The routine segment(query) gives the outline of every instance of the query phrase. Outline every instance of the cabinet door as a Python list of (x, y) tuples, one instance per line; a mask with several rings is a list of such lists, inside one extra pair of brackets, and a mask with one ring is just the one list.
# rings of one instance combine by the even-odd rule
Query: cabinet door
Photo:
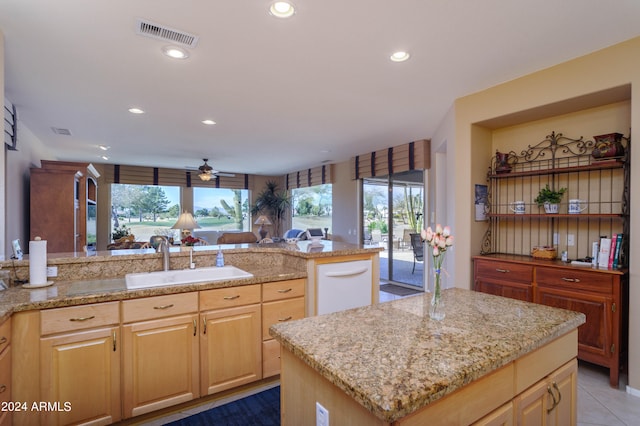
[(576, 425), (577, 421), (576, 405), (577, 401), (577, 361), (574, 359), (525, 391), (515, 399), (516, 407), (516, 423), (521, 426), (553, 426)]
[(109, 424), (120, 420), (120, 352), (117, 327), (81, 331), (42, 338), (40, 340), (41, 401), (49, 401), (61, 404), (58, 410), (43, 411), (43, 424), (51, 425), (66, 424)]
[(201, 332), (200, 352), (201, 356), (201, 396), (215, 393), (258, 380), (262, 378), (262, 357), (261, 308), (260, 304), (251, 305), (205, 312), (201, 314), (203, 326)]
[(197, 330), (198, 314), (185, 315), (123, 325), (123, 355), (124, 417), (131, 417), (194, 399), (199, 397), (199, 358)]
[(577, 361), (574, 360), (557, 370), (550, 378), (552, 388), (556, 393), (556, 398), (557, 402), (555, 408), (551, 410), (548, 414), (550, 418), (550, 424), (561, 426), (566, 425), (577, 425)]
[(570, 292), (542, 286), (538, 286), (538, 302), (545, 305), (584, 313), (586, 317), (586, 322), (578, 328), (578, 342), (579, 358), (606, 364), (606, 360), (611, 357), (611, 347), (612, 323), (611, 298), (605, 296), (588, 293)]

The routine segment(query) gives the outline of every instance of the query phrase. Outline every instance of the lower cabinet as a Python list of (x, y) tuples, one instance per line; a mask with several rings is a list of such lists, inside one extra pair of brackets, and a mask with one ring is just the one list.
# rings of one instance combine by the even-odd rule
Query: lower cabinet
[(280, 344), (269, 335), (269, 328), (274, 324), (304, 318), (305, 314), (305, 279), (299, 279), (263, 284), (262, 295), (263, 304), (262, 309), (262, 331), (263, 377), (270, 377), (280, 373)]
[(89, 424), (96, 425), (109, 424), (120, 420), (120, 353), (119, 330), (119, 302), (108, 303), (47, 310), (41, 312), (40, 365), (40, 401), (58, 404), (55, 410), (42, 410), (41, 424), (48, 425)]
[(199, 394), (198, 310), (198, 298), (196, 292), (175, 295), (159, 296), (122, 302), (123, 328), (123, 414), (125, 418), (139, 415), (198, 398)]
[(201, 396), (209, 395), (262, 379), (261, 292), (261, 285), (253, 285), (209, 290), (201, 292), (200, 304), (202, 329), (200, 335), (200, 348)]
[(573, 360), (559, 369), (518, 396), (515, 401), (516, 424), (524, 426), (554, 426), (573, 425), (577, 424), (576, 409), (577, 397), (576, 393), (577, 385), (577, 361)]
[(619, 379), (620, 363), (626, 348), (628, 321), (628, 286), (625, 275), (621, 271), (603, 270), (563, 265), (550, 261), (512, 260), (506, 260), (499, 257), (483, 257), (474, 257), (474, 290), (483, 292), (528, 301), (554, 307), (581, 312), (586, 315), (586, 323), (578, 327), (578, 358), (610, 369), (610, 383), (612, 387), (617, 387)]
[[(0, 325), (0, 404), (3, 404), (12, 401), (11, 396), (11, 320), (9, 319)], [(10, 410), (0, 411), (0, 426), (7, 426), (12, 424), (12, 416)]]

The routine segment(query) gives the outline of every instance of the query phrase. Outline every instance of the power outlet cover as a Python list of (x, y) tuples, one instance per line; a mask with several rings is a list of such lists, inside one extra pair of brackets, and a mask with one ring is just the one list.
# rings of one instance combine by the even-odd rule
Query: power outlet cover
[(329, 411), (318, 402), (316, 402), (316, 426), (329, 426)]
[(48, 266), (47, 269), (46, 274), (47, 272), (47, 277), (57, 277), (58, 270), (57, 266)]

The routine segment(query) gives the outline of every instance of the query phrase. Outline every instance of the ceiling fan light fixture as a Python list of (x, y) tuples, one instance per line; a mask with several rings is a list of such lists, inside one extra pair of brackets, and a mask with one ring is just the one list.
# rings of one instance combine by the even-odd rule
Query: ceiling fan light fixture
[(278, 18), (289, 18), (295, 14), (295, 9), (292, 3), (285, 1), (276, 1), (271, 4), (269, 11), (271, 15)]
[(198, 176), (202, 181), (210, 181), (216, 175), (217, 171), (215, 170), (210, 166), (207, 164), (208, 158), (203, 158), (204, 164), (197, 169), (201, 172)]

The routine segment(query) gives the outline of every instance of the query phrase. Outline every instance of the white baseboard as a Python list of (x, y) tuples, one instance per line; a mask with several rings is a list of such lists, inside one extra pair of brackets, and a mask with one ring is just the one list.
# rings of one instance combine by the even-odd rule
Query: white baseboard
[(626, 392), (631, 395), (640, 398), (640, 390), (627, 386), (626, 388)]

